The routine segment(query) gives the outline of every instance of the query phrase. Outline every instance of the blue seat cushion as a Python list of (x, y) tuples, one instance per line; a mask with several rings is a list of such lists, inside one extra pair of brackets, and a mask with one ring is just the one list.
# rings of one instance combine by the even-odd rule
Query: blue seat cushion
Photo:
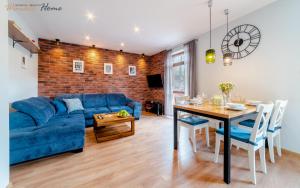
[(105, 113), (109, 113), (112, 112), (108, 109), (110, 108), (104, 107), (99, 107), (97, 108), (86, 108), (84, 111), (84, 115), (86, 119), (90, 119), (94, 117), (92, 116), (95, 114)]
[(267, 131), (273, 133), (281, 129), (283, 127), (276, 127), (274, 128), (276, 129), (272, 130), (268, 128)]
[(10, 112), (9, 115), (9, 128), (10, 130), (23, 128), (32, 127), (36, 127), (36, 124), (33, 118), (27, 114), (20, 112), (16, 111), (18, 112)]
[(107, 105), (110, 106), (125, 106), (127, 102), (126, 96), (123, 94), (114, 93), (110, 94), (107, 94)]
[(131, 107), (127, 106), (110, 106), (108, 107), (111, 111), (112, 112), (119, 112), (121, 110), (126, 110), (128, 113), (133, 114), (133, 109)]
[[(261, 140), (266, 138), (261, 137), (257, 138), (255, 142), (250, 141), (251, 133), (250, 131), (234, 126), (229, 127), (231, 128), (231, 138), (234, 139), (235, 139), (242, 142), (248, 143), (253, 145), (257, 145), (257, 142), (261, 141)], [(224, 128), (219, 128), (221, 129), (217, 129), (216, 132), (218, 134), (224, 135)]]
[(17, 129), (10, 131), (10, 150), (16, 150), (33, 147), (46, 145), (48, 144), (53, 144), (67, 139), (83, 139), (85, 132), (85, 120), (83, 114), (73, 114), (75, 115), (61, 116), (55, 116), (48, 121), (45, 126), (40, 126), (30, 127), (22, 129)]
[[(249, 119), (239, 122), (240, 125), (245, 126), (251, 128), (253, 128), (255, 123), (255, 120), (251, 119)], [(259, 128), (261, 128), (263, 124), (264, 123), (261, 123)]]
[(31, 116), (35, 121), (38, 126), (41, 126), (45, 124), (51, 117), (55, 115), (55, 110), (54, 106), (49, 102), (51, 101), (43, 97), (33, 97), (28, 99), (27, 99), (14, 102), (13, 104), (12, 102), (12, 107), (17, 110), (21, 112), (25, 113)]
[(198, 124), (203, 124), (209, 122), (207, 119), (203, 119), (197, 116), (188, 116), (190, 117), (180, 118), (179, 121), (180, 121), (193, 126), (200, 125)]
[(91, 108), (102, 107), (106, 107), (107, 105), (107, 103), (106, 94), (84, 94), (83, 97), (83, 104), (85, 108)]

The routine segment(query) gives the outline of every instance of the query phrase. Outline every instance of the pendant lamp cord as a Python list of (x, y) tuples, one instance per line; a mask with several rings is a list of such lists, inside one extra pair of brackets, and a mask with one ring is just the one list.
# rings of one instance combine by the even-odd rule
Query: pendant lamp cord
[(210, 6), (210, 49), (211, 47), (211, 4)]
[(227, 36), (227, 40), (228, 38), (228, 17), (229, 13), (228, 9), (226, 13), (227, 19), (227, 35), (226, 33)]

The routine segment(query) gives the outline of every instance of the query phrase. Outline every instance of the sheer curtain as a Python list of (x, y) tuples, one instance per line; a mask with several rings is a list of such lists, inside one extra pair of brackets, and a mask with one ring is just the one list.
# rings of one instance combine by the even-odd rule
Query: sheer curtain
[(196, 40), (192, 40), (184, 45), (184, 50), (185, 58), (184, 62), (185, 66), (185, 95), (190, 97), (191, 98), (196, 97), (197, 95), (196, 71)]
[(165, 88), (164, 86), (165, 92), (165, 115), (168, 116), (173, 116), (173, 96), (172, 79), (172, 75), (173, 77), (172, 70), (173, 65), (172, 58), (172, 50), (169, 50), (167, 53), (167, 55), (165, 61), (165, 67), (164, 82)]

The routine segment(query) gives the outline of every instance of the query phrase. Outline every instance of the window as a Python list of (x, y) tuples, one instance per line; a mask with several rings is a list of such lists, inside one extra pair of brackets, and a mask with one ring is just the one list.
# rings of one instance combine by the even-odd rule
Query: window
[(173, 65), (173, 71), (172, 69), (173, 75), (173, 79), (172, 81), (173, 93), (177, 93), (184, 94), (185, 88), (185, 74), (184, 57), (184, 52), (182, 51), (175, 53), (172, 55)]

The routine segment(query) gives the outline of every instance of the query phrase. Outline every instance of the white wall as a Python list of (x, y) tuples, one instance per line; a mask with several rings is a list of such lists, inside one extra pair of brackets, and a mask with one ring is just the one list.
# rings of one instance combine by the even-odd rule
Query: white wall
[[(18, 44), (15, 45), (15, 48), (13, 48), (12, 39), (9, 38), (9, 76), (10, 80), (9, 95), (9, 102), (14, 102), (14, 101), (31, 97), (37, 96), (38, 92), (38, 55), (34, 55), (30, 58), (30, 52)], [(9, 12), (9, 19), (15, 21), (16, 23), (28, 37), (38, 42), (38, 40), (30, 29), (24, 21), (14, 12)], [(22, 57), (25, 57), (26, 67), (22, 66)]]
[(300, 153), (300, 139), (299, 135), (300, 121), (299, 114), (300, 116), (300, 49), (300, 25), (299, 23), (300, 13), (299, 9), (300, 5), (300, 0), (280, 0), (276, 2), (237, 20), (230, 22), (229, 27), (232, 28), (241, 24), (251, 24), (255, 25), (260, 29), (262, 36), (261, 43), (255, 51), (247, 57), (234, 62), (233, 66), (227, 67), (223, 67), (222, 60), (221, 43), (226, 31), (225, 25), (212, 31), (212, 47), (216, 49), (217, 55), (216, 63), (209, 65), (205, 64), (205, 52), (209, 47), (209, 33), (200, 36), (198, 43), (198, 57), (197, 68), (199, 71), (198, 78), (198, 83), (199, 93), (205, 92), (211, 96), (216, 93), (220, 93), (218, 89), (218, 83), (226, 81), (230, 81), (234, 83), (236, 87), (232, 96), (242, 96), (248, 99), (255, 99), (267, 101), (279, 99), (288, 99), (289, 103), (284, 122), (284, 127), (282, 130), (282, 143), (284, 148)]
[(0, 36), (1, 40), (0, 47), (1, 66), (0, 71), (0, 86), (1, 84), (0, 91), (0, 188), (3, 188), (7, 186), (9, 182), (9, 152), (8, 123), (8, 102), (7, 98), (8, 94), (7, 91), (7, 87), (9, 83), (8, 74), (8, 49), (7, 42), (8, 38), (7, 27), (7, 12), (5, 9), (6, 1), (0, 1)]

